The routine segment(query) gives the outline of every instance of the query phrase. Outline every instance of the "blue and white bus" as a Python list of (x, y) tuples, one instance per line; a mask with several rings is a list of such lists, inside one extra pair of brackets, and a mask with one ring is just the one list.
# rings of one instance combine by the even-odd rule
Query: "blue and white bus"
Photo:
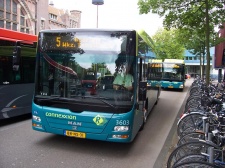
[(150, 85), (156, 87), (161, 87), (161, 81), (163, 73), (163, 63), (162, 59), (149, 59), (148, 64), (148, 80)]
[[(127, 30), (89, 29), (61, 29), (59, 30), (44, 30), (39, 33), (36, 60), (35, 87), (34, 95), (32, 103), (32, 126), (34, 130), (62, 135), (71, 137), (92, 139), (105, 141), (122, 142), (129, 142), (133, 141), (138, 132), (142, 129), (147, 120), (147, 117), (158, 100), (160, 93), (160, 87), (154, 87), (149, 84), (148, 77), (148, 67), (144, 65), (149, 61), (145, 56), (146, 47), (151, 49), (146, 40), (148, 38), (144, 31)], [(133, 77), (132, 85), (133, 89), (128, 91), (124, 86), (113, 89), (113, 82), (114, 78), (118, 73), (125, 77), (120, 66), (122, 62), (130, 65), (130, 73)], [(138, 53), (142, 53), (140, 57)]]
[(180, 59), (165, 59), (163, 62), (163, 72), (162, 76), (161, 85), (162, 88), (177, 89), (183, 90), (185, 86), (185, 80), (186, 82), (185, 75), (185, 65), (184, 60)]

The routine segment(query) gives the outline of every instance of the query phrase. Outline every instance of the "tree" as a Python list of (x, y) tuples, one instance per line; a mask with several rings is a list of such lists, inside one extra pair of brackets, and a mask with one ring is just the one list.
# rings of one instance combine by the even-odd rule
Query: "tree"
[(172, 29), (168, 31), (168, 30), (163, 29), (159, 29), (156, 33), (152, 38), (155, 44), (156, 49), (158, 52), (158, 58), (161, 59), (171, 58), (176, 59), (183, 59), (184, 57), (184, 53), (185, 49), (183, 44), (179, 42), (177, 31), (176, 29)]
[[(191, 30), (195, 29), (204, 32), (205, 42), (207, 57), (206, 83), (209, 84), (210, 62), (210, 40), (215, 32), (214, 31), (214, 27), (220, 27), (225, 21), (225, 17), (224, 0), (184, 0), (159, 0), (161, 1), (155, 0), (139, 0), (138, 4), (139, 10), (141, 14), (151, 12), (156, 13), (160, 16), (164, 16), (163, 24), (167, 29), (174, 28), (182, 29), (183, 28)], [(213, 29), (212, 29), (210, 25), (213, 25)]]
[[(185, 47), (191, 53), (197, 57), (199, 57), (200, 61), (200, 76), (203, 77), (204, 68), (203, 63), (205, 66), (205, 62), (204, 62), (206, 50), (205, 43), (205, 32), (201, 31), (200, 33), (199, 30), (200, 29), (194, 29), (192, 30), (183, 28), (181, 28), (178, 35), (179, 43), (182, 43)], [(203, 62), (202, 60), (203, 58)]]
[[(203, 77), (203, 73), (205, 73), (204, 66), (201, 65), (205, 65), (205, 61), (204, 63), (206, 52), (205, 34), (204, 30), (198, 29), (191, 29), (181, 28), (178, 35), (178, 39), (180, 39), (180, 42), (178, 43), (183, 43), (186, 49), (190, 51), (193, 55), (200, 58), (200, 67), (201, 73), (200, 71), (201, 77)], [(212, 47), (224, 41), (225, 41), (225, 38), (223, 38), (219, 37), (218, 33), (212, 31), (213, 33), (210, 37), (209, 42), (209, 46)], [(214, 27), (211, 23), (210, 25), (210, 30), (213, 30), (214, 28)]]

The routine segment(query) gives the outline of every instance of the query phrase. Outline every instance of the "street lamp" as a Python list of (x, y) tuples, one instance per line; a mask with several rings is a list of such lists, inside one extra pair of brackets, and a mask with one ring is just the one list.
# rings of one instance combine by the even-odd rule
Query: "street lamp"
[(97, 29), (98, 27), (98, 5), (103, 5), (104, 4), (104, 0), (92, 0), (92, 4), (95, 5), (97, 5)]

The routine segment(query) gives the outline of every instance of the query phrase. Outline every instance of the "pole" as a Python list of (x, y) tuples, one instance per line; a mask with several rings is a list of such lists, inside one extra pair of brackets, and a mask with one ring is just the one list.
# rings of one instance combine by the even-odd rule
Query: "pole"
[(36, 32), (38, 31), (37, 28), (37, 2), (36, 0), (35, 7), (35, 26), (34, 35), (35, 35), (39, 34)]
[(97, 6), (97, 29), (98, 27), (98, 4)]
[(104, 4), (104, 0), (92, 0), (92, 4), (95, 5), (97, 5), (97, 26), (96, 26), (98, 29), (98, 5), (103, 5)]

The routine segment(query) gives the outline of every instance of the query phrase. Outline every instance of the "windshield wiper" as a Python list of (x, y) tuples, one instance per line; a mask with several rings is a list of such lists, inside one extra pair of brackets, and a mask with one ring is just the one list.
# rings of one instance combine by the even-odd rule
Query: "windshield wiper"
[[(36, 101), (40, 103), (47, 101), (61, 100), (72, 101), (70, 102), (75, 101), (77, 100), (75, 99), (61, 97), (60, 95), (53, 95), (49, 97), (40, 96), (39, 98), (39, 96), (35, 96)], [(87, 98), (100, 100), (100, 101), (113, 108), (116, 110), (119, 108), (116, 106), (115, 106), (107, 101), (105, 100), (108, 98), (100, 97), (87, 96), (75, 95), (77, 96), (73, 96), (73, 98), (77, 97), (81, 97), (83, 99)]]
[(99, 100), (111, 107), (115, 109), (116, 111), (118, 108), (118, 107), (113, 105), (107, 101), (101, 98), (99, 99), (97, 100)]
[(107, 98), (103, 97), (99, 97), (89, 96), (80, 96), (78, 95), (73, 97), (82, 97), (83, 99), (87, 98), (100, 100), (100, 101), (113, 108), (116, 110), (119, 109), (117, 108), (119, 107), (115, 106), (107, 101), (106, 102)]

